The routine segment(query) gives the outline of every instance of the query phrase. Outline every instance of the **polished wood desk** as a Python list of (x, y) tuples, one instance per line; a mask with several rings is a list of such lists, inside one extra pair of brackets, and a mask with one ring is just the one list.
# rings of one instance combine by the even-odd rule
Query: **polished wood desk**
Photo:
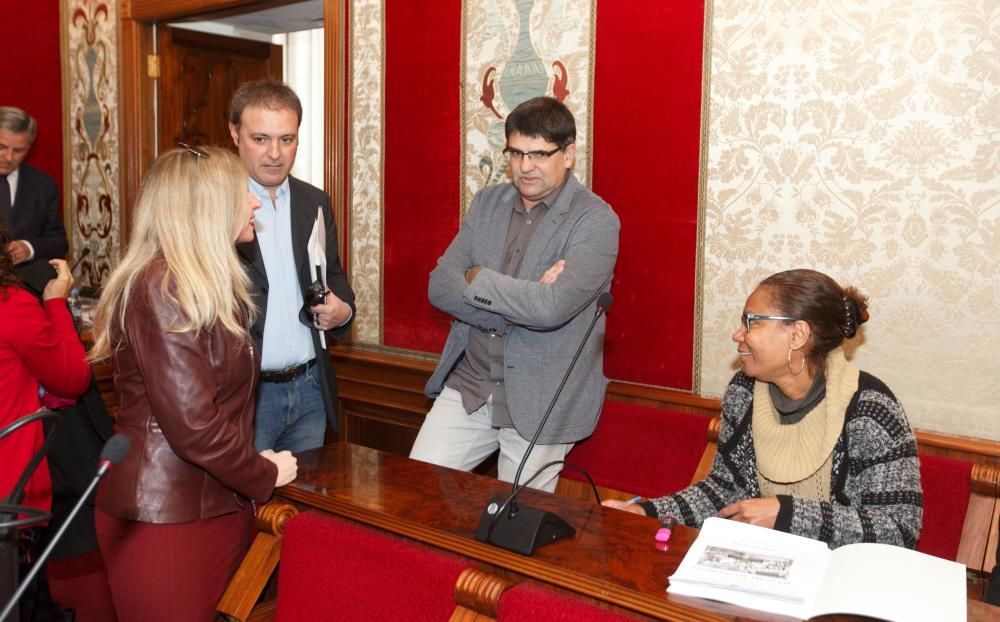
[[(698, 531), (679, 525), (665, 550), (658, 549), (653, 539), (658, 520), (528, 489), (519, 498), (522, 504), (554, 511), (577, 529), (576, 537), (545, 545), (530, 558), (474, 540), (473, 533), (488, 497), (509, 493), (510, 486), (491, 478), (440, 467), (356, 445), (338, 443), (300, 454), (298, 479), (275, 495), (304, 509), (313, 508), (430, 545), (479, 562), (502, 576), (533, 579), (634, 614), (662, 620), (787, 620), (783, 617), (700, 599), (680, 597), (666, 593), (667, 579), (676, 569)], [(997, 620), (1000, 609), (969, 600), (969, 620)]]

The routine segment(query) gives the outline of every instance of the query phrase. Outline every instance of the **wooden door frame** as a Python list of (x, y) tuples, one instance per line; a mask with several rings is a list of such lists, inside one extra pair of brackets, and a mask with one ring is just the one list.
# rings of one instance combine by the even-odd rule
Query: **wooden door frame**
[[(147, 76), (147, 57), (153, 50), (153, 24), (209, 13), (217, 15), (221, 12), (242, 13), (293, 3), (299, 0), (122, 0), (120, 5), (119, 34), (119, 75), (120, 181), (119, 198), (122, 247), (126, 245), (131, 225), (131, 209), (137, 196), (141, 180), (154, 158), (156, 147), (153, 140), (154, 125), (148, 112), (152, 108), (153, 80)], [(346, 0), (324, 0), (324, 188), (331, 194), (335, 208), (334, 215), (342, 240), (346, 238), (344, 227), (345, 149), (344, 109), (346, 56), (345, 38), (346, 24)]]

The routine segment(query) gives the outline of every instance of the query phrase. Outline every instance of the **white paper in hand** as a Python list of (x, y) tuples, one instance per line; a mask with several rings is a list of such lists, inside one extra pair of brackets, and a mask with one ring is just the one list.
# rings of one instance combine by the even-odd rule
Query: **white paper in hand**
[[(310, 273), (312, 277), (315, 277), (318, 266), (324, 288), (328, 287), (326, 280), (326, 240), (325, 221), (321, 206), (317, 210), (317, 216), (307, 244), (307, 251), (310, 264)], [(325, 350), (327, 346), (325, 339), (325, 332), (319, 331), (321, 347)]]

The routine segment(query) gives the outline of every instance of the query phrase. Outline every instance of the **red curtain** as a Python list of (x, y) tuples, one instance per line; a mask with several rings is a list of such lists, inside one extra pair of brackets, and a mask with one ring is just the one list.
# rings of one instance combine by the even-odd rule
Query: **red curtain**
[(605, 371), (613, 379), (685, 389), (692, 387), (698, 182), (704, 16), (704, 2), (675, 1), (621, 0), (598, 3), (594, 103), (593, 190), (611, 204), (621, 219), (620, 249), (613, 289), (616, 302), (607, 319)]
[(9, 0), (4, 3), (0, 23), (0, 38), (4, 43), (4, 50), (0, 57), (0, 106), (15, 106), (23, 109), (35, 118), (38, 124), (38, 135), (26, 161), (52, 176), (61, 188), (63, 168), (62, 128), (63, 124), (61, 87), (60, 17), (58, 0), (38, 0), (30, 2), (16, 2)]
[(433, 352), (441, 351), (448, 329), (448, 317), (431, 306), (427, 299), (427, 276), (458, 230), (460, 199), (460, 142), (461, 0), (443, 0), (433, 3), (434, 10), (428, 10), (425, 2), (386, 2), (385, 7), (384, 211), (383, 324), (384, 345)]

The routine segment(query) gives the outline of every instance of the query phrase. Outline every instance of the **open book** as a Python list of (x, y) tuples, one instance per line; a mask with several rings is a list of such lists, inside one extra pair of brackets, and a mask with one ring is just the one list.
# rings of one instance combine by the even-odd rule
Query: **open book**
[(858, 543), (830, 550), (825, 543), (800, 536), (719, 518), (709, 518), (669, 582), (667, 591), (674, 594), (712, 599), (760, 610), (804, 619), (828, 614), (853, 614), (900, 622), (967, 620), (965, 565), (892, 545), (869, 543)]

